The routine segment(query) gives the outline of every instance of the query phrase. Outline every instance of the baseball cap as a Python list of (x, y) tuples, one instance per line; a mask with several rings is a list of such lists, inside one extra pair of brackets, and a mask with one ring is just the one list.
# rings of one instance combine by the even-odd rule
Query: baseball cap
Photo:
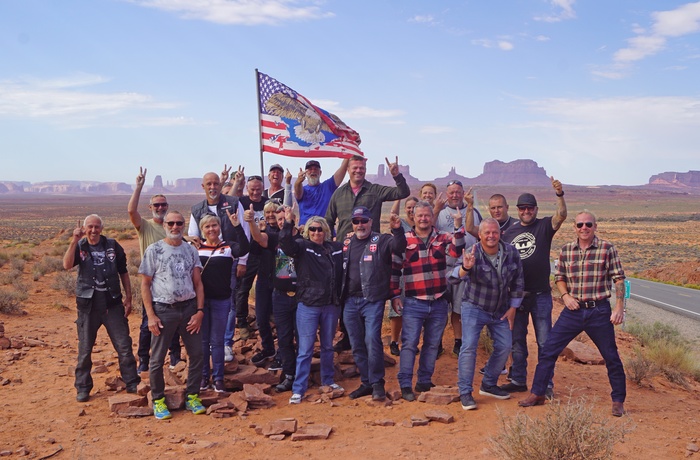
[(352, 212), (351, 218), (361, 218), (372, 219), (372, 217), (371, 213), (368, 208), (367, 208), (363, 206), (359, 206), (355, 208), (354, 208)]
[(533, 194), (529, 193), (524, 193), (519, 196), (516, 206), (516, 207), (525, 206), (537, 206), (537, 202), (535, 197)]
[(320, 163), (316, 160), (309, 160), (306, 164), (305, 169), (308, 169), (312, 167), (318, 167), (319, 169), (321, 168)]
[(281, 165), (277, 164), (274, 164), (270, 166), (269, 171), (270, 172), (275, 169), (279, 170), (284, 173), (284, 169)]

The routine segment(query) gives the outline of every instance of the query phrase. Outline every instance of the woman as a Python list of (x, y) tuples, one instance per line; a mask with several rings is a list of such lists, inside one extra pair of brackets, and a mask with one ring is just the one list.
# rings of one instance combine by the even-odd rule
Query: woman
[[(229, 219), (233, 225), (237, 241), (222, 241), (220, 237), (221, 231), (221, 222), (218, 216), (211, 214), (204, 215), (201, 219), (199, 225), (201, 234), (206, 240), (198, 250), (201, 263), (203, 267), (201, 275), (205, 297), (204, 315), (201, 328), (204, 364), (202, 371), (200, 391), (209, 389), (209, 375), (212, 374), (215, 392), (224, 392), (224, 336), (229, 312), (231, 308), (231, 274), (234, 258), (243, 256), (249, 252), (249, 242), (241, 226), (237, 214), (231, 214), (227, 211)], [(209, 366), (210, 355), (213, 371)]]
[(285, 206), (285, 222), (280, 234), (280, 246), (287, 255), (294, 258), (297, 277), (297, 308), (296, 321), (298, 333), (298, 355), (296, 365), (296, 378), (293, 383), (290, 404), (299, 404), (307, 390), (316, 332), (320, 325), (321, 358), (321, 384), (337, 390), (343, 390), (340, 386), (334, 383), (333, 348), (333, 339), (337, 328), (340, 311), (339, 294), (342, 277), (342, 243), (331, 241), (330, 229), (325, 219), (319, 216), (314, 216), (307, 220), (302, 239), (294, 240), (292, 231), (294, 225), (292, 209)]

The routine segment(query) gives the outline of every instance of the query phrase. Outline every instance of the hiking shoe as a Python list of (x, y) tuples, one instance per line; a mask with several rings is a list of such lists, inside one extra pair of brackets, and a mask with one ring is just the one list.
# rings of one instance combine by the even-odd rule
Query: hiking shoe
[(174, 370), (176, 365), (183, 360), (179, 357), (175, 356), (171, 356), (170, 359), (170, 363), (169, 368), (170, 370)]
[(126, 393), (133, 394), (137, 393), (137, 385), (135, 384), (131, 384), (133, 385), (128, 385), (126, 388)]
[(335, 344), (333, 348), (334, 352), (339, 353), (343, 351), (349, 350), (352, 348), (351, 347), (348, 334), (347, 336), (346, 334), (342, 339)]
[(369, 385), (361, 384), (357, 389), (353, 391), (349, 394), (349, 398), (353, 400), (361, 397), (373, 394), (373, 387)]
[(390, 353), (395, 356), (400, 356), (400, 351), (398, 343), (396, 341), (392, 341), (390, 344)]
[[(504, 375), (508, 374), (507, 380), (509, 381), (511, 380), (510, 378), (509, 371), (504, 367), (502, 371), (501, 370), (500, 375)], [(479, 369), (479, 371), (480, 374), (485, 375), (486, 371), (486, 366), (483, 367)]]
[(262, 367), (268, 361), (272, 360), (275, 355), (274, 351), (271, 355), (270, 353), (266, 354), (263, 350), (254, 355), (251, 359), (251, 363), (257, 367)]
[(495, 398), (504, 400), (510, 398), (510, 393), (502, 389), (496, 385), (486, 385), (482, 383), (479, 392), (480, 395), (490, 396)]
[(386, 398), (386, 393), (384, 385), (384, 383), (380, 382), (381, 383), (376, 383), (372, 385), (372, 400), (377, 401), (384, 401)]
[(185, 406), (186, 409), (191, 411), (193, 414), (198, 415), (206, 413), (206, 409), (203, 405), (201, 400), (197, 394), (187, 394), (187, 400)]
[(549, 387), (548, 387), (545, 392), (545, 397), (550, 400), (554, 399), (553, 398), (553, 388)]
[(208, 390), (210, 386), (209, 385), (209, 378), (202, 377), (199, 389), (201, 391), (199, 392)]
[(224, 359), (225, 362), (232, 362), (234, 358), (234, 355), (231, 346), (225, 346), (224, 349), (225, 354)]
[(344, 393), (344, 388), (337, 384), (337, 383), (333, 383), (329, 385), (330, 388), (335, 391), (343, 391)]
[(282, 364), (279, 358), (275, 357), (272, 361), (268, 367), (269, 372), (270, 371), (277, 371), (282, 370)]
[(86, 402), (89, 400), (90, 396), (89, 391), (79, 391), (76, 396), (76, 401), (79, 402)]
[(144, 361), (141, 361), (137, 369), (137, 373), (147, 372), (149, 369), (149, 363)]
[(247, 325), (242, 327), (238, 328), (239, 334), (239, 339), (242, 340), (246, 340), (250, 338), (250, 332), (251, 332), (248, 326)]
[(427, 382), (429, 383), (417, 383), (415, 386), (415, 391), (419, 393), (430, 391), (431, 387), (435, 387), (435, 384), (431, 382)]
[(166, 420), (172, 418), (172, 416), (165, 403), (165, 398), (163, 397), (153, 401), (153, 410), (155, 418), (159, 420)]
[(455, 339), (455, 342), (452, 353), (456, 356), (458, 357), (462, 346), (462, 340), (460, 339)]
[(285, 379), (281, 382), (275, 387), (276, 391), (280, 393), (283, 392), (291, 391), (294, 383), (295, 376), (291, 375), (285, 375)]
[(460, 400), (463, 410), (473, 410), (477, 408), (477, 405), (475, 401), (472, 396), (472, 392), (468, 393), (467, 393), (460, 395)]
[(407, 401), (412, 402), (410, 401), (415, 401), (416, 397), (411, 388), (412, 387), (401, 387), (401, 390), (402, 398)]
[(214, 388), (215, 392), (220, 393), (225, 393), (226, 391), (224, 384), (225, 383), (221, 380), (218, 380), (214, 382)]
[(296, 393), (292, 395), (292, 396), (289, 400), (289, 404), (300, 404), (302, 400), (302, 395)]
[(526, 385), (520, 385), (510, 382), (510, 383), (500, 386), (501, 389), (509, 393), (522, 392), (526, 392), (528, 389)]

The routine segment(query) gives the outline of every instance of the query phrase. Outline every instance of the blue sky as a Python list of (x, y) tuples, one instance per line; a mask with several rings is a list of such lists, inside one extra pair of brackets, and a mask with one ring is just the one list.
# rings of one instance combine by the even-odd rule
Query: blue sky
[[(140, 166), (148, 167), (149, 183), (157, 173), (166, 181), (222, 170), (223, 163), (246, 166), (246, 173), (260, 172), (255, 69), (272, 76), (336, 115), (360, 134), (370, 173), (388, 156), (410, 165), (412, 174), (423, 181), (446, 175), (452, 165), (469, 178), (481, 173), (485, 161), (530, 158), (566, 184), (645, 184), (651, 175), (666, 171), (686, 171), (700, 168), (700, 2), (629, 0), (590, 1), (562, 0), (461, 1), (149, 0), (2, 0), (0, 6), (0, 181), (86, 180), (133, 182)], [(305, 160), (264, 154), (265, 166), (278, 162), (296, 172)], [(321, 160), (327, 178), (340, 162), (336, 159)]]

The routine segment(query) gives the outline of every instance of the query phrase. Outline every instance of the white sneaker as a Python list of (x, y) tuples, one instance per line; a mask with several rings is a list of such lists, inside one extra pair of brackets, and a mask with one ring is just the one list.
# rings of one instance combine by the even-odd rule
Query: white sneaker
[(225, 356), (224, 361), (227, 362), (232, 362), (234, 358), (234, 357), (231, 346), (225, 346), (224, 350), (225, 352)]
[(295, 392), (289, 400), (289, 404), (300, 404), (302, 399), (302, 395), (300, 394), (296, 394)]

